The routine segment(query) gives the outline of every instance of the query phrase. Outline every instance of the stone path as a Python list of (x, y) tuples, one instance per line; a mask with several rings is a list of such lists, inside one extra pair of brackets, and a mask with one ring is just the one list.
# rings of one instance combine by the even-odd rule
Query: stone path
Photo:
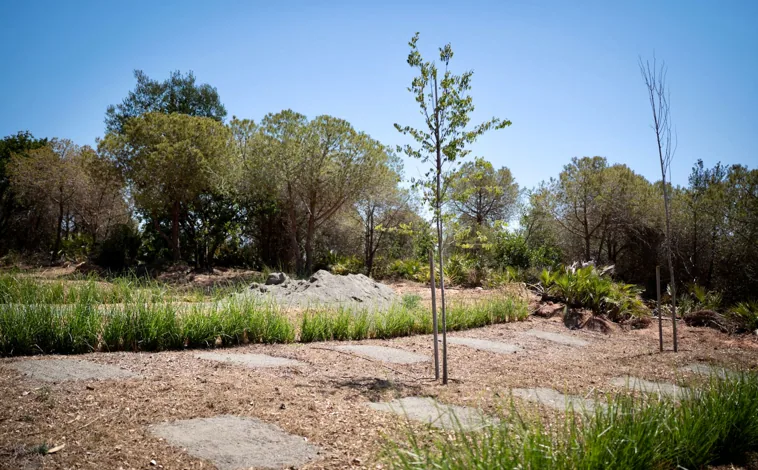
[(448, 337), (447, 340), (448, 343), (461, 345), (480, 350), (492, 352), (500, 354), (511, 354), (521, 350), (521, 348), (514, 344), (473, 338), (459, 337)]
[(586, 346), (590, 344), (589, 342), (575, 337), (573, 336), (536, 329), (532, 329), (525, 332), (524, 334), (564, 345), (578, 347)]
[(319, 448), (309, 443), (302, 437), (287, 433), (277, 426), (252, 418), (224, 415), (215, 417), (184, 420), (149, 426), (151, 433), (166, 440), (170, 444), (183, 448), (191, 455), (212, 461), (220, 470), (234, 470), (253, 467), (258, 468), (277, 469), (303, 466), (317, 457)]
[(691, 372), (711, 377), (714, 376), (722, 379), (729, 378), (737, 378), (741, 375), (739, 373), (719, 366), (714, 366), (707, 364), (699, 363), (695, 363), (680, 368), (679, 370), (683, 372)]
[(56, 382), (79, 380), (108, 379), (137, 378), (141, 376), (115, 366), (100, 364), (88, 361), (72, 359), (42, 359), (38, 360), (21, 360), (7, 364), (32, 378), (43, 381)]
[(410, 352), (400, 349), (381, 346), (367, 345), (345, 345), (335, 347), (336, 350), (355, 353), (359, 355), (386, 362), (401, 364), (410, 364), (430, 361), (429, 357)]
[(632, 390), (636, 390), (648, 393), (656, 393), (664, 396), (668, 396), (674, 398), (679, 398), (686, 392), (686, 388), (677, 386), (673, 384), (660, 382), (654, 382), (630, 376), (624, 376), (612, 379), (610, 384), (620, 387), (626, 387)]
[(591, 399), (587, 399), (577, 396), (565, 395), (553, 389), (547, 388), (518, 388), (512, 390), (513, 395), (528, 401), (539, 403), (561, 411), (566, 411), (569, 407), (576, 411), (594, 411), (596, 406), (605, 407), (605, 404), (597, 403)]
[(244, 353), (204, 352), (197, 355), (198, 358), (203, 359), (224, 362), (229, 362), (246, 366), (252, 368), (291, 367), (303, 366), (306, 364), (296, 360), (260, 354)]
[(425, 397), (407, 397), (389, 402), (375, 403), (368, 404), (372, 409), (383, 412), (389, 412), (406, 417), (411, 420), (427, 423), (437, 428), (470, 430), (479, 429), (489, 424), (497, 423), (497, 419), (486, 417), (481, 411), (474, 408), (441, 404), (431, 398)]

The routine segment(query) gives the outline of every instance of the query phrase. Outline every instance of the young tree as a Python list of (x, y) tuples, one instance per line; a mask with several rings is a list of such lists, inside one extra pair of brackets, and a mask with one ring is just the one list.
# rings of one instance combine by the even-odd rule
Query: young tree
[(676, 149), (676, 145), (672, 138), (669, 97), (666, 81), (667, 70), (663, 62), (659, 68), (655, 59), (651, 65), (649, 61), (644, 62), (639, 57), (639, 67), (647, 89), (649, 102), (652, 111), (653, 119), (652, 127), (655, 133), (662, 178), (662, 182), (666, 228), (665, 244), (667, 252), (670, 275), (670, 284), (672, 304), (673, 347), (675, 352), (678, 351), (676, 312), (676, 288), (672, 242), (671, 237), (671, 224), (669, 186), (667, 182), (667, 174), (670, 170), (670, 165)]
[[(224, 188), (229, 179), (230, 134), (227, 127), (213, 119), (177, 114), (148, 113), (131, 119), (126, 122), (122, 133), (110, 133), (100, 142), (100, 149), (117, 161), (131, 187), (137, 205), (150, 215), (160, 234), (170, 245), (174, 262), (181, 260), (181, 251), (179, 241), (180, 217), (200, 195)], [(163, 214), (170, 214), (172, 232), (168, 236), (156, 224)]]
[(135, 70), (134, 75), (137, 81), (134, 91), (130, 91), (126, 98), (119, 105), (110, 105), (105, 113), (106, 132), (122, 132), (127, 121), (132, 118), (147, 113), (153, 112), (169, 114), (176, 113), (209, 118), (222, 122), (226, 115), (226, 110), (221, 102), (216, 88), (206, 84), (196, 84), (196, 79), (192, 71), (184, 75), (179, 71), (175, 71), (170, 74), (169, 78), (162, 82), (151, 79), (141, 70)]
[[(472, 128), (468, 126), (475, 106), (469, 93), (473, 71), (468, 71), (456, 76), (448, 68), (453, 55), (452, 47), (448, 44), (439, 49), (439, 60), (444, 69), (441, 77), (436, 62), (424, 61), (417, 47), (419, 32), (409, 42), (410, 50), (407, 63), (419, 73), (413, 80), (409, 88), (420, 108), (425, 127), (417, 128), (395, 124), (396, 129), (404, 135), (409, 135), (417, 142), (418, 148), (409, 144), (398, 148), (398, 152), (403, 152), (410, 157), (419, 159), (425, 163), (433, 159), (432, 166), (420, 183), (426, 189), (424, 198), (432, 204), (437, 227), (437, 247), (440, 273), (444, 272), (442, 211), (444, 190), (449, 176), (449, 166), (456, 163), (471, 151), (465, 148), (490, 129), (500, 129), (510, 125), (510, 121), (493, 118)], [(446, 350), (446, 311), (444, 281), (441, 276), (441, 310), (443, 337), (443, 384), (447, 383), (448, 376)]]

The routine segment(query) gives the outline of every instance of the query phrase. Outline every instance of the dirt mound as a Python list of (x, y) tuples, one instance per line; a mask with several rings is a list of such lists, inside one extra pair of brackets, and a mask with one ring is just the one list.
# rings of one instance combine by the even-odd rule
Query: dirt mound
[(714, 311), (708, 310), (701, 310), (699, 311), (691, 312), (684, 315), (683, 318), (684, 322), (689, 326), (698, 327), (708, 327), (713, 328), (725, 333), (730, 333), (734, 331), (734, 325), (726, 318), (722, 315)]
[(258, 298), (264, 301), (272, 301), (286, 308), (291, 307), (297, 308), (340, 307), (372, 311), (389, 309), (392, 305), (400, 303), (399, 297), (391, 287), (377, 282), (362, 274), (334, 275), (323, 269), (314, 274), (307, 280), (293, 280), (283, 273), (272, 273), (264, 285), (253, 283), (248, 290), (239, 295)]

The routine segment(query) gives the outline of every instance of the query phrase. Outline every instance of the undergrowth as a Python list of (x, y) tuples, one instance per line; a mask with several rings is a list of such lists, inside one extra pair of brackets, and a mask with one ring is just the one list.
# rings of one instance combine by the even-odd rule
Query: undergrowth
[(550, 426), (538, 415), (520, 414), (512, 402), (498, 422), (477, 432), (466, 432), (458, 424), (452, 433), (440, 433), (409, 430), (406, 441), (399, 443), (387, 442), (385, 457), (392, 469), (430, 468), (447, 469), (649, 469), (692, 469), (705, 468), (710, 465), (739, 464), (746, 454), (758, 450), (758, 375), (746, 374), (722, 381), (713, 378), (706, 386), (689, 391), (677, 402), (662, 398), (622, 395), (609, 397), (608, 407), (595, 407), (594, 412), (585, 414), (568, 409), (563, 421)]
[(555, 271), (545, 270), (541, 273), (539, 287), (546, 296), (555, 298), (572, 307), (589, 309), (596, 315), (606, 315), (611, 321), (621, 321), (634, 317), (644, 317), (650, 313), (640, 297), (642, 289), (636, 286), (615, 281), (604, 271), (590, 265), (585, 267), (569, 267)]

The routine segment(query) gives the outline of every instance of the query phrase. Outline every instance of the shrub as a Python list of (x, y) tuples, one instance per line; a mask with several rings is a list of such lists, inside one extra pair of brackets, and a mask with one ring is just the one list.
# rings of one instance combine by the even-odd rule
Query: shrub
[(758, 330), (758, 302), (754, 301), (744, 302), (738, 304), (726, 313), (726, 317), (734, 322), (737, 326), (738, 330), (749, 332), (752, 332)]
[(721, 307), (723, 297), (719, 292), (707, 290), (705, 287), (695, 284), (691, 284), (688, 289), (688, 293), (682, 294), (678, 300), (680, 310), (682, 314), (686, 314), (692, 312), (704, 310), (718, 311)]
[[(418, 281), (423, 278), (424, 274), (423, 273), (429, 269), (417, 259), (409, 259), (407, 260), (396, 260), (391, 263), (388, 270), (391, 277), (399, 279), (414, 280)], [(425, 275), (428, 277), (428, 271)]]
[(134, 264), (142, 244), (142, 240), (138, 229), (129, 224), (120, 224), (115, 227), (111, 234), (96, 247), (92, 256), (93, 261), (99, 266), (116, 271), (120, 271)]
[(613, 281), (607, 273), (608, 269), (602, 270), (590, 265), (583, 267), (570, 267), (554, 272), (545, 269), (541, 274), (539, 287), (544, 295), (554, 297), (572, 307), (590, 309), (595, 315), (607, 315), (612, 321), (622, 321), (630, 318), (647, 316), (648, 311), (640, 297), (641, 289), (636, 286)]

